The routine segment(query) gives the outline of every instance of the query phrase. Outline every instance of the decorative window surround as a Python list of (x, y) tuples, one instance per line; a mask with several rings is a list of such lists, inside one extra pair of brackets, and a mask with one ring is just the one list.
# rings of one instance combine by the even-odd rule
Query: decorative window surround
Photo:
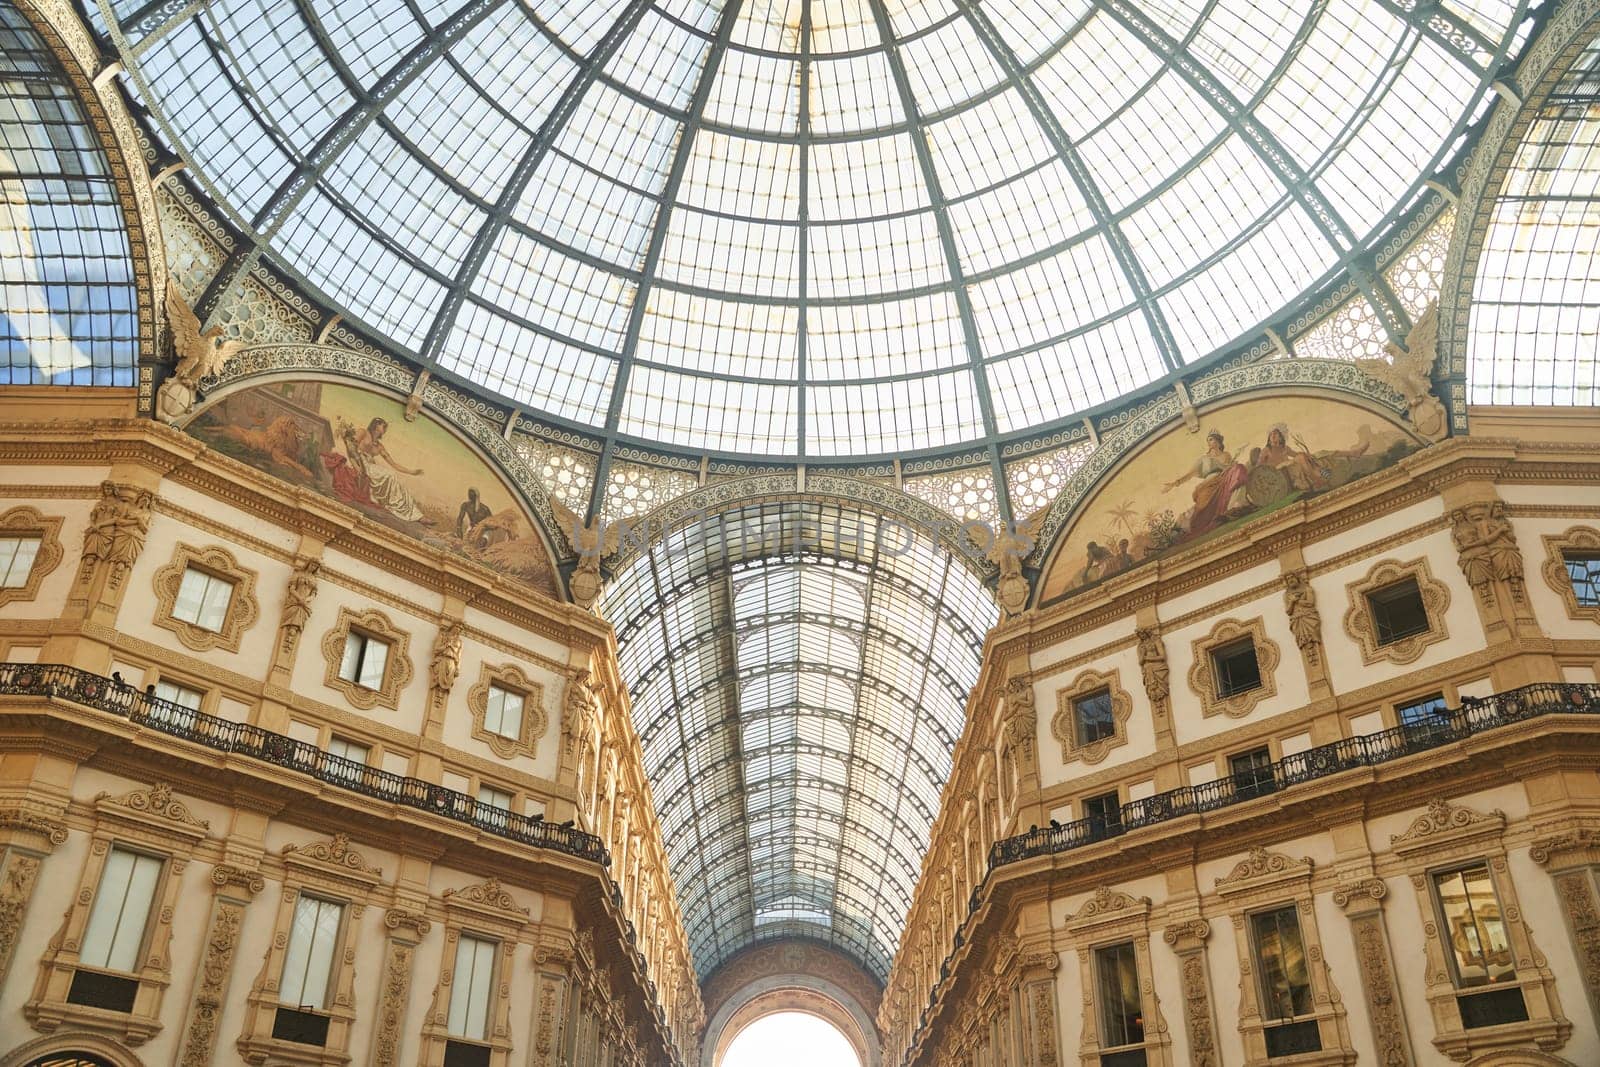
[[(358, 612), (341, 606), (337, 624), (322, 638), (321, 647), (327, 666), (324, 682), (330, 688), (342, 693), (353, 706), (366, 711), (381, 706), (394, 710), (398, 708), (399, 694), (413, 677), (413, 666), (408, 655), (409, 635), (397, 628), (383, 612), (373, 609)], [(362, 686), (341, 677), (340, 672), (347, 636), (352, 628), (387, 642), (388, 648), (381, 687), (373, 688)]]
[(489, 1007), (488, 1038), (480, 1043), (489, 1049), (491, 1067), (508, 1067), (511, 1048), (510, 1027), (512, 968), (519, 939), (530, 923), (529, 909), (520, 906), (496, 878), (483, 883), (445, 891), (442, 897), (445, 913), (445, 940), (441, 960), (441, 971), (422, 1031), (422, 1046), (418, 1060), (419, 1067), (442, 1067), (448, 1042), (459, 1039), (449, 1033), (448, 1023), (457, 947), (463, 934), (499, 943), (493, 980), (493, 996)]
[[(1433, 1045), (1452, 1060), (1465, 1061), (1486, 1051), (1533, 1044), (1543, 1051), (1552, 1053), (1566, 1044), (1573, 1024), (1564, 1016), (1547, 961), (1534, 944), (1509, 872), (1504, 841), (1505, 817), (1500, 810), (1481, 813), (1437, 799), (1402, 833), (1391, 836), (1391, 852), (1402, 862), (1416, 892), (1426, 951), (1425, 973), (1426, 995), (1433, 1021)], [(1451, 978), (1448, 950), (1440, 934), (1439, 916), (1430, 882), (1433, 872), (1475, 862), (1486, 862), (1498, 897), (1517, 972), (1517, 980), (1501, 988), (1521, 988), (1528, 1021), (1469, 1029), (1463, 1027), (1458, 1000), (1459, 991)]]
[(1383, 912), (1388, 890), (1386, 882), (1369, 872), (1347, 878), (1333, 890), (1332, 899), (1345, 912), (1352, 930), (1368, 1013), (1379, 1063), (1398, 1067), (1418, 1063), (1404, 1013)]
[(24, 538), (35, 537), (40, 541), (26, 580), (22, 585), (0, 588), (0, 606), (19, 601), (30, 601), (36, 598), (40, 585), (45, 577), (56, 569), (63, 557), (63, 549), (58, 536), (64, 519), (58, 516), (46, 516), (32, 507), (18, 506), (0, 513), (0, 536)]
[(0, 984), (6, 979), (18, 939), (27, 916), (40, 865), (45, 857), (68, 839), (68, 831), (58, 811), (13, 803), (0, 808)]
[[(365, 913), (365, 901), (381, 882), (382, 872), (351, 846), (344, 834), (337, 834), (330, 839), (302, 846), (286, 845), (283, 850), (284, 877), (273, 937), (247, 999), (244, 1022), (236, 1047), (246, 1064), (283, 1063), (313, 1067), (335, 1067), (349, 1062), (348, 1046), (355, 1013), (354, 931)], [(297, 902), (303, 892), (344, 905), (345, 910), (329, 986), (327, 1038), (321, 1046), (277, 1039), (272, 1036), (279, 1004), (279, 987)]]
[(1216, 1028), (1205, 949), (1205, 943), (1211, 932), (1210, 923), (1197, 916), (1168, 925), (1163, 933), (1163, 938), (1179, 959), (1181, 982), (1184, 996), (1189, 1062), (1196, 1065), (1220, 1063), (1216, 1045)]
[[(157, 601), (154, 625), (172, 631), (186, 647), (199, 652), (221, 649), (232, 652), (239, 651), (243, 632), (255, 623), (259, 614), (259, 605), (255, 593), (257, 573), (242, 566), (227, 549), (215, 545), (203, 549), (180, 543), (176, 547), (172, 561), (157, 571), (154, 577), (154, 589)], [(231, 583), (232, 589), (222, 626), (214, 631), (174, 616), (175, 605), (185, 573), (190, 568)]]
[(1596, 880), (1600, 867), (1600, 827), (1581, 826), (1564, 830), (1535, 841), (1529, 850), (1531, 858), (1550, 871), (1577, 954), (1577, 958), (1593, 1010), (1600, 1016), (1600, 886)]
[[(171, 979), (168, 949), (181, 877), (196, 847), (208, 836), (209, 823), (195, 817), (164, 782), (118, 797), (103, 792), (95, 798), (90, 847), (78, 887), (59, 930), (43, 960), (33, 995), (22, 1010), (34, 1029), (47, 1034), (63, 1028), (104, 1034), (137, 1047), (162, 1030), (161, 1004)], [(68, 1002), (94, 900), (113, 844), (163, 859), (163, 866), (136, 969), (121, 975), (137, 984), (130, 1011), (122, 1012)]]
[[(1222, 715), (1234, 718), (1241, 718), (1251, 713), (1260, 702), (1276, 696), (1275, 672), (1281, 658), (1278, 645), (1267, 637), (1263, 619), (1257, 617), (1248, 621), (1229, 619), (1219, 621), (1207, 635), (1193, 642), (1193, 663), (1188, 674), (1188, 684), (1200, 701), (1204, 718)], [(1220, 696), (1212, 652), (1244, 637), (1250, 638), (1254, 646), (1261, 682), (1260, 686), (1226, 697)]]
[[(1127, 724), (1132, 712), (1132, 698), (1120, 685), (1120, 671), (1103, 672), (1087, 670), (1078, 675), (1071, 685), (1057, 691), (1057, 710), (1051, 724), (1052, 734), (1062, 746), (1062, 762), (1067, 763), (1078, 761), (1091, 765), (1101, 762), (1111, 749), (1127, 744)], [(1114, 733), (1089, 743), (1080, 745), (1075, 704), (1078, 699), (1102, 689), (1109, 690)]]
[(1080, 965), (1080, 984), (1083, 994), (1080, 1058), (1084, 1067), (1100, 1067), (1100, 1007), (1096, 1000), (1095, 949), (1130, 941), (1134, 944), (1143, 1005), (1145, 1043), (1130, 1048), (1144, 1048), (1148, 1067), (1172, 1067), (1171, 1038), (1155, 992), (1150, 952), (1150, 920), (1151, 903), (1148, 897), (1137, 897), (1103, 886), (1064, 924), (1075, 942)]
[[(1600, 605), (1586, 605), (1579, 602), (1564, 557), (1565, 552), (1600, 553), (1600, 529), (1584, 526), (1574, 526), (1558, 535), (1547, 535), (1543, 537), (1546, 553), (1546, 559), (1541, 569), (1547, 585), (1560, 596), (1570, 618), (1600, 623)], [(0, 516), (0, 525), (5, 521)]]
[[(1402, 563), (1396, 560), (1383, 560), (1374, 565), (1362, 579), (1346, 587), (1349, 606), (1342, 620), (1346, 635), (1359, 646), (1364, 665), (1386, 662), (1401, 665), (1416, 661), (1428, 646), (1448, 638), (1445, 615), (1450, 603), (1449, 588), (1433, 577), (1426, 557)], [(1380, 644), (1368, 597), (1371, 593), (1409, 578), (1415, 581), (1429, 620), (1428, 630), (1385, 644)]]
[(1245, 1063), (1251, 1067), (1266, 1067), (1270, 1062), (1266, 1035), (1272, 1024), (1263, 1014), (1255, 953), (1249, 928), (1251, 915), (1276, 907), (1294, 905), (1305, 952), (1313, 1002), (1309, 1016), (1296, 1016), (1297, 1021), (1315, 1021), (1322, 1049), (1293, 1056), (1296, 1065), (1350, 1065), (1356, 1061), (1341, 997), (1325, 961), (1316, 920), (1311, 882), (1313, 863), (1308, 857), (1298, 860), (1256, 846), (1224, 876), (1215, 879), (1215, 891), (1234, 928), (1240, 970), (1239, 1029), (1245, 1048)]
[[(503, 759), (525, 756), (531, 759), (537, 757), (538, 745), (548, 727), (548, 716), (544, 708), (544, 692), (541, 684), (529, 679), (518, 666), (510, 664), (495, 666), (485, 663), (481, 667), (480, 680), (468, 690), (467, 701), (472, 718), (472, 736), (490, 747), (494, 754)], [(523, 698), (520, 729), (515, 737), (504, 735), (486, 727), (487, 708), (491, 685), (520, 694)]]

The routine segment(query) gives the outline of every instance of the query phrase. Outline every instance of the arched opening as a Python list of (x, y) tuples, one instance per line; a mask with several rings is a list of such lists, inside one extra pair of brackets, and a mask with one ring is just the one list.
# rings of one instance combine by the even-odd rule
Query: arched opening
[(717, 1067), (862, 1067), (861, 1058), (843, 1032), (821, 1016), (799, 1011), (780, 1011), (757, 1018), (736, 1035)]

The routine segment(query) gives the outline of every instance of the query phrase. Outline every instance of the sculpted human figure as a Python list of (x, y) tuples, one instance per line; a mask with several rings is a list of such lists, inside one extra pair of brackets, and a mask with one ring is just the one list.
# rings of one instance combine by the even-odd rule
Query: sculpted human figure
[(459, 674), (462, 647), (461, 624), (455, 621), (448, 621), (442, 625), (437, 636), (430, 665), (430, 687), (437, 692), (446, 693), (453, 687)]
[(1299, 647), (1315, 659), (1316, 651), (1321, 642), (1321, 624), (1320, 615), (1316, 607), (1315, 596), (1304, 571), (1293, 571), (1285, 574), (1285, 602), (1291, 630)]
[(1472, 503), (1451, 512), (1452, 537), (1458, 551), (1460, 565), (1469, 584), (1485, 603), (1494, 603), (1493, 585), (1497, 581), (1505, 581), (1519, 603), (1523, 594), (1523, 562), (1503, 503), (1497, 500)]
[(1138, 655), (1147, 695), (1153, 705), (1163, 707), (1168, 697), (1170, 672), (1166, 660), (1164, 647), (1158, 632), (1152, 628), (1142, 628), (1137, 631)]

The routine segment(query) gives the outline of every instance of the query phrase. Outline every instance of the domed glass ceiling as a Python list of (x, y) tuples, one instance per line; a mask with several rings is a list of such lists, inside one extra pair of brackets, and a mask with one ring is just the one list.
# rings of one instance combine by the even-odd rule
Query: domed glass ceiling
[(1346, 271), (1371, 290), (1370, 249), (1451, 152), (1505, 59), (1530, 4), (1505, 0), (774, 0), (214, 0), (201, 4), (112, 0), (113, 35), (146, 104), (234, 222), (256, 237), (271, 260), (398, 349), (532, 409), (619, 438), (731, 453), (826, 457), (952, 447), (1056, 423), (1151, 383), (1279, 320), (1309, 291)]

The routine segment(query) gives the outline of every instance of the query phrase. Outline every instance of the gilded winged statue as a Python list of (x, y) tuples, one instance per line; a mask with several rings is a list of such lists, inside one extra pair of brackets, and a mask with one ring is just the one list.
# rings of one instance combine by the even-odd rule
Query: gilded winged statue
[(197, 388), (201, 381), (219, 372), (245, 345), (241, 342), (225, 339), (221, 326), (203, 330), (201, 322), (174, 285), (169, 283), (165, 294), (165, 308), (173, 345), (175, 364), (171, 375), (157, 393), (157, 414), (166, 422), (176, 422), (192, 409)]
[(615, 553), (619, 547), (623, 526), (619, 522), (606, 523), (598, 517), (586, 524), (582, 517), (553, 497), (551, 503), (562, 532), (577, 553), (578, 559), (577, 567), (569, 582), (569, 587), (576, 602), (585, 609), (590, 608), (598, 598), (600, 590), (600, 568), (602, 559)]
[(1410, 420), (1418, 433), (1432, 441), (1442, 440), (1448, 433), (1448, 420), (1443, 404), (1432, 394), (1432, 375), (1438, 352), (1438, 305), (1435, 299), (1414, 323), (1403, 347), (1392, 342), (1385, 344), (1389, 359), (1359, 359), (1354, 362), (1367, 375), (1391, 387), (1404, 398), (1408, 406)]

